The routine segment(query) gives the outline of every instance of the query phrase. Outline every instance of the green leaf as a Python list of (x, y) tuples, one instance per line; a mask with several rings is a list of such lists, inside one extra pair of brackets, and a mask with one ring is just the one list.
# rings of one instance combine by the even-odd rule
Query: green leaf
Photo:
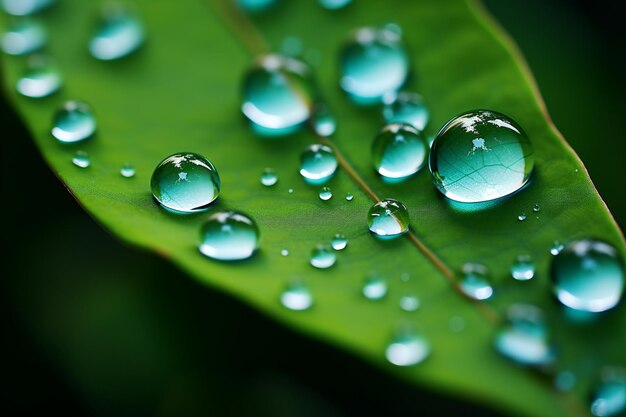
[[(24, 64), (17, 58), (4, 58), (6, 93), (25, 120), (50, 166), (90, 214), (121, 239), (161, 254), (199, 280), (238, 297), (285, 324), (355, 354), (420, 387), (426, 387), (487, 404), (496, 409), (529, 416), (579, 415), (600, 366), (624, 364), (625, 334), (613, 331), (626, 325), (622, 307), (587, 325), (568, 322), (550, 292), (548, 273), (551, 243), (592, 236), (609, 241), (625, 256), (624, 240), (578, 159), (551, 124), (525, 64), (509, 40), (475, 3), (462, 1), (386, 2), (383, 8), (376, 2), (358, 2), (337, 12), (326, 11), (313, 2), (286, 2), (253, 21), (273, 50), (288, 36), (296, 36), (322, 59), (315, 71), (323, 92), (340, 125), (333, 141), (369, 186), (380, 196), (397, 198), (409, 207), (414, 233), (452, 269), (469, 260), (485, 263), (492, 271), (497, 295), (487, 305), (501, 315), (513, 301), (538, 305), (546, 312), (559, 349), (557, 369), (572, 369), (580, 378), (572, 395), (557, 394), (551, 387), (551, 381), (505, 360), (490, 348), (496, 327), (481, 314), (482, 307), (460, 297), (441, 273), (408, 239), (381, 243), (370, 236), (364, 224), (371, 200), (343, 170), (329, 184), (336, 196), (326, 203), (317, 198), (317, 189), (304, 184), (297, 171), (299, 152), (316, 138), (307, 131), (278, 142), (255, 137), (239, 112), (241, 76), (252, 60), (228, 25), (217, 3), (136, 1), (149, 31), (148, 43), (138, 53), (118, 62), (97, 62), (87, 57), (86, 44), (99, 4), (95, 2), (66, 2), (43, 17), (52, 35), (49, 51), (60, 65), (66, 81), (63, 91), (50, 98), (35, 101), (18, 96), (12, 88)], [(469, 212), (457, 211), (438, 194), (425, 170), (404, 184), (383, 184), (370, 168), (370, 140), (383, 122), (377, 110), (354, 107), (337, 88), (337, 49), (348, 32), (355, 27), (392, 22), (400, 24), (412, 53), (415, 77), (412, 87), (423, 95), (432, 111), (430, 134), (451, 117), (471, 108), (489, 108), (508, 114), (524, 126), (536, 149), (537, 171), (530, 187), (489, 210)], [(205, 259), (196, 251), (198, 228), (206, 215), (176, 216), (159, 208), (150, 197), (149, 180), (154, 166), (168, 154), (188, 150), (205, 155), (218, 167), (224, 188), (215, 208), (234, 208), (253, 215), (262, 230), (262, 250), (249, 262), (221, 263)], [(78, 146), (60, 146), (49, 134), (52, 112), (67, 99), (87, 100), (96, 111), (100, 130), (94, 140)], [(432, 346), (432, 356), (413, 368), (398, 368), (386, 363), (383, 352), (398, 323), (409, 322), (422, 331)], [(307, 280), (315, 295), (314, 309), (298, 313), (285, 310), (276, 300), (285, 283), (298, 276)], [(327, 241), (338, 231), (351, 240), (332, 269), (320, 272), (307, 264), (310, 251), (318, 243)], [(379, 302), (365, 302), (358, 293), (364, 277), (374, 269), (389, 278), (389, 295)], [(508, 268), (519, 253), (528, 253), (537, 261), (537, 278), (525, 284), (511, 281)], [(405, 313), (398, 306), (399, 297), (409, 290), (417, 294), (423, 304), (417, 313)], [(277, 186), (267, 189), (258, 183), (263, 168), (273, 166), (281, 177)], [(91, 154), (92, 166), (82, 171), (69, 162), (78, 148)], [(129, 161), (137, 168), (136, 178), (124, 179), (119, 174), (120, 167)], [(466, 329), (458, 334), (449, 330), (450, 318), (463, 317)], [(538, 203), (542, 211), (519, 223), (516, 217)], [(408, 283), (398, 279), (403, 272), (412, 275)], [(356, 196), (351, 203), (343, 198), (348, 191)], [(284, 258), (279, 251), (288, 248), (290, 255)]]

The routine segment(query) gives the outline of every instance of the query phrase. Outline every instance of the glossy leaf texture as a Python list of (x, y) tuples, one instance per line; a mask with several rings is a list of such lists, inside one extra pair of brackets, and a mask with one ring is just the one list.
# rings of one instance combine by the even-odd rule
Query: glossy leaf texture
[[(547, 374), (514, 365), (496, 353), (492, 346), (497, 327), (482, 315), (482, 307), (463, 298), (409, 240), (378, 241), (368, 233), (366, 216), (373, 200), (341, 169), (329, 183), (335, 197), (325, 202), (318, 198), (319, 187), (305, 184), (297, 171), (301, 149), (318, 140), (307, 130), (284, 139), (257, 138), (240, 113), (241, 77), (253, 60), (221, 13), (223, 2), (135, 2), (147, 28), (147, 44), (121, 61), (99, 62), (88, 56), (87, 45), (100, 2), (69, 0), (42, 17), (52, 36), (47, 52), (55, 58), (66, 82), (62, 90), (48, 98), (35, 100), (19, 96), (12, 88), (24, 64), (20, 58), (4, 57), (5, 92), (26, 123), (53, 171), (92, 216), (122, 240), (162, 255), (200, 281), (235, 296), (289, 326), (361, 357), (416, 385), (474, 401), (504, 412), (532, 416), (584, 415), (589, 392), (602, 366), (624, 366), (626, 316), (622, 305), (589, 323), (572, 322), (554, 298), (549, 283), (550, 248), (554, 243), (592, 236), (610, 242), (625, 256), (623, 238), (577, 157), (551, 124), (523, 60), (508, 39), (474, 1), (430, 1), (358, 2), (338, 11), (323, 10), (316, 2), (282, 2), (270, 11), (253, 17), (253, 23), (273, 50), (278, 50), (286, 37), (298, 37), (314, 61), (313, 68), (325, 100), (337, 119), (338, 129), (332, 140), (370, 187), (381, 197), (398, 199), (408, 207), (414, 233), (451, 268), (457, 270), (468, 261), (484, 263), (492, 273), (495, 296), (484, 302), (502, 318), (511, 303), (529, 303), (544, 309), (558, 352), (555, 368)], [(433, 117), (426, 131), (432, 135), (450, 118), (469, 109), (488, 108), (510, 115), (523, 126), (535, 147), (537, 166), (530, 186), (490, 208), (463, 210), (440, 197), (426, 169), (402, 184), (386, 184), (377, 177), (370, 164), (370, 143), (384, 121), (379, 109), (354, 106), (338, 88), (338, 51), (343, 40), (355, 27), (398, 23), (410, 53), (413, 74), (409, 87), (424, 96)], [(223, 184), (220, 198), (209, 213), (181, 216), (164, 211), (151, 198), (149, 183), (152, 170), (165, 156), (184, 150), (208, 157), (218, 169)], [(197, 250), (200, 224), (216, 209), (235, 209), (253, 216), (261, 231), (261, 250), (249, 261), (225, 263), (206, 259)], [(67, 99), (86, 101), (97, 115), (98, 133), (88, 142), (70, 146), (57, 143), (49, 134), (54, 111)], [(419, 330), (430, 343), (432, 354), (421, 364), (401, 369), (386, 362), (384, 351), (398, 326), (407, 323)], [(291, 312), (279, 304), (279, 293), (293, 279), (306, 280), (314, 296), (314, 307), (307, 311)], [(310, 251), (319, 243), (327, 243), (339, 232), (350, 240), (332, 268), (318, 271), (309, 264)], [(379, 301), (365, 301), (360, 292), (364, 279), (375, 271), (388, 281), (388, 294)], [(530, 255), (537, 265), (536, 278), (525, 283), (510, 278), (510, 267), (520, 253)], [(572, 393), (560, 394), (553, 388), (550, 376), (561, 370), (571, 370), (579, 377)], [(415, 293), (421, 302), (418, 311), (404, 312), (399, 305), (402, 295)], [(91, 167), (81, 170), (70, 162), (77, 149), (90, 153)], [(259, 180), (264, 168), (274, 168), (280, 180), (272, 187), (264, 187)], [(133, 179), (120, 176), (119, 169), (130, 162), (137, 170)], [(464, 322), (463, 330), (452, 331), (450, 320)], [(524, 212), (528, 218), (520, 223), (518, 215)]]

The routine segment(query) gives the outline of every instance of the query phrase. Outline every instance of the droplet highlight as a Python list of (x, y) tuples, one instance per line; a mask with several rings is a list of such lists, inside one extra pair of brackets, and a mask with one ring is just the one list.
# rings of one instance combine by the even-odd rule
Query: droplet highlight
[(400, 298), (399, 305), (402, 310), (408, 312), (412, 312), (418, 310), (420, 304), (420, 300), (416, 295), (412, 294), (405, 294)]
[(9, 55), (21, 56), (35, 52), (43, 48), (46, 44), (48, 40), (48, 35), (44, 26), (37, 20), (26, 18), (21, 19), (16, 19), (7, 29), (2, 36), (2, 50)]
[(429, 111), (424, 102), (422, 97), (418, 94), (404, 91), (399, 93), (388, 93), (383, 98), (384, 107), (383, 108), (383, 114), (384, 118), (387, 123), (403, 123), (411, 125), (420, 132), (424, 130), (429, 120)]
[(348, 244), (348, 239), (342, 234), (338, 233), (333, 236), (333, 237), (331, 241), (331, 246), (334, 250), (338, 251), (342, 250), (346, 248)]
[(430, 347), (428, 342), (424, 336), (420, 333), (406, 331), (393, 338), (393, 339), (387, 347), (385, 353), (387, 360), (391, 363), (398, 366), (410, 366), (418, 364), (424, 361), (430, 355)]
[(318, 195), (321, 200), (326, 201), (330, 200), (332, 197), (333, 196), (332, 191), (329, 187), (325, 186), (321, 188)]
[(100, 24), (88, 44), (88, 50), (93, 57), (99, 60), (107, 61), (120, 59), (127, 56), (136, 51), (139, 47), (143, 45), (145, 38), (145, 31), (143, 25), (137, 16), (133, 13), (131, 13), (122, 6), (116, 4), (104, 11)]
[(278, 181), (278, 177), (274, 169), (270, 168), (265, 168), (262, 173), (260, 177), (260, 183), (265, 186), (268, 187), (274, 186)]
[(62, 78), (60, 72), (57, 67), (53, 64), (49, 58), (39, 55), (31, 56), (23, 73), (16, 83), (16, 90), (23, 96), (34, 98), (40, 98), (49, 96), (58, 91), (62, 85)]
[(312, 307), (314, 300), (313, 295), (308, 287), (302, 283), (294, 283), (287, 286), (284, 291), (280, 295), (280, 303), (289, 310), (298, 311), (302, 311), (307, 310)]
[(336, 129), (336, 121), (334, 117), (326, 105), (322, 104), (317, 104), (314, 111), (312, 121), (313, 128), (316, 133), (321, 136), (326, 137), (330, 137), (335, 133)]
[(212, 259), (223, 261), (236, 261), (250, 258), (258, 248), (259, 240), (259, 230), (255, 221), (250, 217), (240, 212), (234, 211), (221, 211), (212, 214), (202, 225), (200, 229), (200, 243), (198, 247), (200, 252), (204, 255)]
[(512, 278), (518, 281), (526, 281), (532, 279), (535, 275), (535, 266), (530, 257), (526, 255), (520, 255), (513, 264), (511, 268), (511, 274)]
[(120, 175), (125, 178), (132, 178), (136, 175), (136, 171), (133, 165), (129, 164), (126, 164), (121, 167), (120, 171)]
[(371, 154), (374, 168), (381, 176), (385, 180), (389, 182), (395, 182), (403, 180), (418, 172), (425, 164), (427, 152), (428, 148), (420, 133), (410, 125), (399, 123), (394, 123), (385, 126), (378, 134), (373, 141)]
[(17, 16), (24, 16), (33, 14), (38, 12), (54, 4), (56, 0), (2, 0), (2, 7), (5, 12), (12, 15)]
[(62, 143), (77, 143), (92, 137), (96, 130), (96, 119), (91, 109), (87, 104), (77, 101), (68, 101), (58, 110), (54, 116), (51, 132), (52, 136)]
[(526, 213), (522, 213), (518, 215), (518, 218), (517, 216), (518, 221), (522, 221), (526, 220), (527, 216)]
[(368, 228), (373, 235), (382, 240), (388, 240), (397, 238), (408, 232), (410, 223), (408, 210), (404, 204), (394, 199), (386, 199), (374, 204), (370, 209), (368, 213)]
[(335, 10), (340, 9), (346, 6), (351, 3), (352, 0), (318, 0), (321, 6), (327, 9), (331, 10)]
[(338, 164), (337, 160), (332, 149), (325, 145), (317, 144), (313, 144), (304, 149), (300, 157), (300, 174), (308, 184), (323, 184), (333, 177), (336, 171)]
[(80, 168), (87, 168), (91, 165), (90, 159), (87, 153), (84, 151), (78, 150), (80, 151), (77, 151), (72, 159), (72, 163), (76, 166)]
[(481, 301), (491, 298), (493, 294), (493, 289), (488, 280), (488, 269), (483, 265), (475, 263), (467, 263), (463, 265), (462, 270), (463, 275), (459, 283), (459, 287), (464, 294), (470, 298)]
[(626, 409), (626, 370), (619, 368), (612, 368), (605, 371), (599, 383), (595, 388), (592, 393), (590, 405), (590, 410), (593, 415), (597, 417), (607, 417), (619, 415)]
[(374, 275), (366, 279), (362, 288), (362, 294), (366, 299), (371, 300), (379, 300), (385, 297), (387, 293), (388, 288), (386, 280), (378, 275)]
[(310, 264), (314, 267), (320, 269), (326, 269), (332, 267), (336, 262), (336, 256), (332, 248), (328, 245), (317, 245), (311, 252)]
[(349, 202), (353, 200), (354, 198), (353, 194), (349, 193), (347, 193), (345, 198), (347, 202), (348, 200)]

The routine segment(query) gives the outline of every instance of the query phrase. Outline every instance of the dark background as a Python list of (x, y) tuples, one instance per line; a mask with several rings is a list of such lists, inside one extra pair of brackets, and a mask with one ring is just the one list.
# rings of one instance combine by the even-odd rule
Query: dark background
[[(2, 100), (0, 110), (2, 132), (2, 276), (0, 286), (3, 356), (0, 415), (164, 415), (347, 416), (419, 414), (436, 404), (436, 415), (489, 415), (462, 400), (448, 401), (430, 392), (420, 392), (349, 356), (285, 329), (238, 302), (197, 284), (156, 256), (131, 249), (109, 236), (82, 210), (47, 168), (16, 116)], [(535, 75), (555, 124), (582, 158), (600, 192), (622, 228), (626, 225), (626, 200), (622, 184), (626, 150), (622, 121), (625, 65), (621, 58), (625, 50), (623, 25), (616, 5), (608, 1), (576, 2), (562, 0), (486, 1), (487, 6), (520, 46)]]

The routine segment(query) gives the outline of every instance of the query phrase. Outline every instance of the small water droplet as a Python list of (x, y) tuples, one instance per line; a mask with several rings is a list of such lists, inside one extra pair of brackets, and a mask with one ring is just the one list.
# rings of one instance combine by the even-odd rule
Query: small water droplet
[(24, 16), (33, 14), (50, 6), (55, 3), (55, 0), (2, 0), (2, 7), (6, 13), (16, 16)]
[(294, 193), (294, 189), (293, 188), (289, 188), (288, 191), (289, 194), (293, 194)]
[(221, 183), (217, 170), (209, 160), (198, 154), (187, 152), (170, 155), (155, 168), (151, 178), (151, 189), (154, 197), (164, 208), (174, 212), (193, 213), (207, 210), (209, 206), (219, 196)]
[(364, 284), (362, 288), (362, 292), (363, 296), (369, 300), (379, 300), (383, 298), (387, 293), (388, 288), (387, 283), (385, 279), (377, 275), (373, 275), (365, 280)]
[(554, 293), (559, 301), (566, 306), (575, 310), (590, 312), (603, 312), (616, 306), (620, 301), (624, 288), (624, 271), (622, 262), (616, 249), (609, 244), (601, 241), (584, 239), (571, 242), (559, 253), (552, 259), (551, 276)]
[(332, 114), (328, 108), (325, 104), (318, 103), (315, 108), (313, 115), (312, 121), (314, 130), (317, 134), (321, 136), (328, 137), (334, 134), (336, 130), (336, 121)]
[(72, 163), (76, 166), (80, 168), (86, 168), (90, 166), (90, 159), (88, 155), (85, 151), (80, 150), (78, 151), (77, 151), (72, 159)]
[(398, 201), (393, 199), (386, 199), (374, 204), (370, 209), (368, 213), (368, 227), (375, 237), (383, 240), (394, 239), (408, 232), (410, 223), (408, 210), (405, 205)]
[(562, 392), (566, 392), (571, 391), (574, 387), (576, 383), (576, 377), (573, 371), (565, 370), (560, 372), (555, 376), (554, 383), (556, 389)]
[(302, 283), (293, 283), (288, 285), (280, 295), (280, 303), (289, 310), (298, 311), (308, 310), (313, 304), (313, 295), (307, 286)]
[(349, 193), (347, 193), (345, 198), (347, 202), (348, 201), (352, 201), (354, 197), (353, 194)]
[(332, 191), (329, 187), (325, 186), (321, 188), (319, 192), (319, 198), (324, 201), (330, 200), (332, 197), (333, 196)]
[(543, 313), (537, 307), (521, 304), (513, 304), (507, 311), (507, 322), (496, 336), (494, 344), (497, 351), (505, 357), (523, 365), (530, 365), (537, 366), (549, 364), (554, 361), (554, 351), (548, 339), (548, 332), (543, 319)]
[(423, 131), (429, 120), (429, 111), (424, 102), (422, 97), (416, 93), (406, 92), (397, 93), (393, 92), (386, 94), (383, 98), (383, 116), (387, 123), (405, 123), (411, 125), (418, 131)]
[(281, 51), (285, 56), (296, 57), (302, 54), (304, 48), (302, 40), (300, 38), (293, 36), (285, 37), (281, 43)]
[(202, 254), (210, 258), (223, 261), (234, 261), (246, 259), (252, 256), (258, 248), (259, 236), (259, 231), (256, 222), (248, 216), (242, 213), (234, 211), (221, 211), (212, 214), (202, 225), (200, 229), (200, 243), (198, 248)]
[(523, 213), (519, 214), (517, 218), (519, 221), (523, 221), (526, 220), (527, 216), (526, 213)]
[(400, 37), (403, 35), (403, 31), (400, 25), (396, 23), (392, 22), (385, 24), (384, 27), (385, 29), (390, 31), (394, 33), (398, 36)]
[(433, 143), (429, 163), (434, 182), (441, 193), (451, 200), (464, 203), (475, 203), (495, 200), (509, 195), (521, 189), (529, 180), (534, 168), (534, 152), (531, 143), (520, 125), (506, 115), (486, 110), (476, 110), (451, 119), (438, 133)]
[(16, 19), (2, 35), (2, 48), (4, 52), (10, 55), (25, 55), (39, 50), (44, 47), (48, 39), (48, 35), (44, 26), (37, 20), (26, 18), (21, 19)]
[(413, 294), (405, 294), (405, 295), (401, 297), (399, 302), (400, 306), (401, 309), (405, 311), (410, 312), (416, 311), (419, 307), (420, 305), (420, 301), (418, 297)]
[(39, 98), (48, 96), (54, 93), (60, 89), (62, 85), (62, 78), (58, 69), (49, 58), (39, 55), (29, 57), (25, 70), (16, 83), (16, 90), (24, 96), (34, 98)]
[(465, 263), (462, 269), (463, 275), (460, 281), (459, 285), (462, 292), (469, 297), (476, 300), (485, 300), (490, 298), (493, 294), (493, 289), (488, 280), (488, 269), (483, 265), (475, 263)]
[(418, 172), (424, 165), (426, 160), (427, 148), (425, 143), (420, 134), (416, 129), (409, 125), (400, 123), (395, 123), (384, 126), (375, 138), (372, 144), (372, 162), (375, 169), (382, 177), (385, 180), (389, 182), (395, 182), (403, 180)]
[(558, 255), (564, 248), (566, 246), (558, 241), (554, 241), (549, 251), (551, 255), (555, 256)]
[(606, 417), (615, 416), (623, 412), (626, 408), (626, 371), (621, 368), (609, 368), (604, 370), (601, 380), (593, 391), (591, 397), (590, 410), (593, 415), (597, 417)]
[(460, 316), (454, 316), (450, 318), (448, 322), (448, 326), (451, 331), (455, 333), (459, 333), (463, 331), (465, 329), (466, 323), (464, 318)]
[(335, 173), (338, 165), (337, 160), (331, 148), (327, 146), (319, 144), (313, 144), (304, 149), (300, 157), (300, 173), (306, 182), (312, 184), (322, 184), (329, 180)]
[(126, 164), (121, 167), (120, 172), (121, 176), (125, 178), (132, 178), (136, 175), (136, 171), (133, 165), (129, 164)]
[(335, 10), (340, 9), (346, 6), (351, 3), (351, 0), (319, 0), (320, 5), (325, 8), (331, 10)]
[(345, 249), (348, 243), (348, 239), (342, 234), (336, 233), (338, 234), (335, 234), (331, 241), (331, 245), (333, 249), (337, 251)]
[(289, 255), (289, 251), (286, 249), (282, 249), (280, 253), (281, 255), (281, 256), (285, 257)]
[(326, 269), (332, 267), (336, 262), (336, 256), (330, 245), (317, 245), (312, 251), (310, 260), (310, 264), (314, 267), (320, 269)]
[(405, 331), (392, 339), (385, 352), (387, 360), (391, 363), (398, 366), (408, 366), (415, 365), (425, 360), (430, 355), (430, 346), (426, 339), (421, 333)]
[(248, 12), (254, 13), (263, 11), (269, 9), (277, 3), (277, 0), (236, 0), (239, 6), (243, 9)]
[(403, 282), (407, 282), (409, 281), (411, 276), (410, 275), (408, 272), (404, 272), (400, 274), (400, 280)]
[(91, 137), (96, 132), (96, 120), (90, 108), (87, 104), (77, 101), (68, 101), (58, 110), (54, 116), (51, 134), (58, 140), (63, 143), (74, 143), (82, 141)]
[(122, 4), (111, 3), (103, 12), (101, 20), (94, 34), (90, 40), (88, 46), (89, 51), (92, 56), (97, 59), (106, 61), (120, 59), (134, 52), (144, 43), (145, 33), (143, 26), (137, 15), (127, 10)]
[(355, 102), (361, 104), (371, 104), (380, 102), (385, 94), (391, 92), (399, 90), (406, 82), (409, 72), (409, 58), (399, 35), (391, 30), (369, 27), (356, 30), (345, 44), (341, 51), (340, 60), (341, 75), (340, 86), (351, 98)]
[(532, 209), (534, 213), (535, 212), (539, 212), (541, 209), (540, 205), (539, 204), (535, 204)]
[(265, 168), (262, 173), (260, 179), (261, 184), (267, 187), (270, 187), (274, 185), (278, 182), (278, 177), (274, 169), (270, 168)]
[(533, 278), (535, 274), (535, 266), (530, 257), (525, 255), (520, 255), (517, 259), (513, 264), (511, 268), (511, 274), (514, 279), (520, 281), (525, 281), (529, 280)]

